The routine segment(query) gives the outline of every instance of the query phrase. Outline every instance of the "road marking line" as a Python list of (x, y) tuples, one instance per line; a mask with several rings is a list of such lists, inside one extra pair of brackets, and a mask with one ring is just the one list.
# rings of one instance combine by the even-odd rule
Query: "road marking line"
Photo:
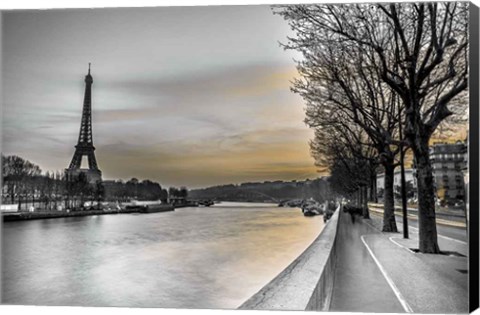
[[(457, 242), (465, 245), (468, 245), (468, 242), (466, 242), (456, 239), (442, 235), (437, 233), (437, 236), (442, 238)], [(410, 228), (414, 229), (418, 231), (419, 229), (415, 227), (409, 225), (409, 229)]]
[[(447, 220), (439, 218), (436, 218), (436, 223), (441, 225), (454, 227), (461, 228), (466, 228), (466, 224), (464, 222)], [(373, 208), (369, 208), (371, 213), (372, 212), (376, 214), (383, 214), (383, 211)], [(407, 214), (407, 217), (414, 220), (418, 220), (418, 216), (417, 215)], [(402, 216), (402, 212), (398, 211), (394, 211), (395, 215)]]
[[(463, 244), (468, 245), (468, 242), (463, 241), (456, 239), (445, 236), (437, 233), (437, 236), (440, 237)], [(414, 229), (418, 231), (419, 229), (413, 226), (409, 225), (409, 228)], [(403, 223), (400, 221), (398, 222), (396, 223)]]
[(413, 251), (409, 248), (404, 246), (397, 242), (393, 240), (393, 237), (389, 237), (389, 240), (398, 246), (404, 249), (405, 249), (411, 253), (416, 253)]
[(413, 311), (401, 293), (387, 273), (374, 254), (364, 239), (365, 235), (361, 235), (361, 239), (366, 248), (382, 273), (387, 282), (392, 289), (397, 298), (404, 309), (407, 313), (413, 313)]

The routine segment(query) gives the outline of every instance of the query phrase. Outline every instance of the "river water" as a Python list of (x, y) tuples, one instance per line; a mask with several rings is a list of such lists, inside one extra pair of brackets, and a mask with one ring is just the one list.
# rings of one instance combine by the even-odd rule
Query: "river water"
[(13, 222), (4, 223), (2, 234), (3, 255), (2, 266), (2, 302), (8, 304), (110, 306), (184, 308), (236, 308), (271, 280), (305, 250), (323, 229), (322, 216), (304, 217), (298, 208), (279, 208), (271, 204), (233, 203), (221, 203), (209, 208), (183, 208), (163, 213), (110, 215)]

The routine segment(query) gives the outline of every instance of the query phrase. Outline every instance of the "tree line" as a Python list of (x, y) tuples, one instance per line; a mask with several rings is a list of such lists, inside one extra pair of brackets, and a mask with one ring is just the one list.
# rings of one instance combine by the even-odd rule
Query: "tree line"
[(39, 166), (21, 157), (15, 155), (7, 156), (2, 155), (2, 204), (17, 204), (20, 210), (38, 209), (45, 210), (72, 209), (83, 208), (87, 202), (90, 207), (98, 207), (103, 202), (126, 202), (133, 199), (138, 200), (160, 200), (166, 203), (170, 197), (187, 198), (188, 192), (184, 186), (180, 188), (170, 187), (168, 191), (158, 183), (147, 179), (142, 181), (133, 178), (125, 182), (121, 180), (115, 181), (99, 181), (91, 184), (83, 172), (69, 180), (62, 171), (43, 173)]
[(126, 202), (133, 199), (138, 200), (160, 200), (167, 203), (168, 197), (168, 191), (162, 188), (160, 184), (147, 179), (142, 181), (141, 181), (136, 178), (132, 178), (126, 182), (122, 180), (112, 181), (104, 181), (103, 184), (104, 185), (106, 194), (105, 199), (108, 201), (115, 201)]
[(222, 201), (242, 201), (246, 202), (250, 201), (259, 202), (279, 202), (283, 200), (294, 199), (307, 199), (312, 198), (320, 202), (327, 200), (332, 197), (328, 181), (320, 179), (286, 182), (280, 181), (257, 183), (244, 183), (237, 185), (232, 184), (215, 186), (206, 188), (191, 190), (189, 195), (195, 199), (208, 199)]
[(67, 180), (64, 172), (49, 172), (43, 173), (39, 166), (16, 155), (8, 156), (2, 155), (2, 204), (18, 204), (19, 210), (27, 210), (39, 208), (43, 210), (53, 210), (67, 208), (76, 208), (88, 201), (95, 201), (99, 202), (103, 200), (104, 192), (102, 185), (90, 185), (87, 180), (84, 173), (73, 180)]
[(465, 116), (468, 79), (468, 3), (445, 2), (437, 3), (345, 4), (297, 5), (275, 6), (273, 12), (282, 16), (289, 24), (295, 34), (284, 45), (285, 49), (298, 50), (304, 58), (296, 63), (300, 78), (293, 83), (292, 90), (303, 97), (306, 103), (306, 124), (314, 129), (315, 135), (311, 143), (311, 150), (317, 164), (330, 169), (332, 188), (357, 202), (364, 208), (364, 215), (368, 217), (367, 201), (375, 196), (367, 196), (368, 188), (373, 192), (372, 186), (377, 172), (382, 169), (385, 174), (383, 231), (397, 232), (394, 211), (394, 169), (400, 165), (407, 150), (412, 151), (416, 166), (419, 219), (419, 250), (425, 253), (439, 253), (435, 214), (435, 195), (431, 161), (429, 157), (429, 141), (441, 125), (445, 126)]

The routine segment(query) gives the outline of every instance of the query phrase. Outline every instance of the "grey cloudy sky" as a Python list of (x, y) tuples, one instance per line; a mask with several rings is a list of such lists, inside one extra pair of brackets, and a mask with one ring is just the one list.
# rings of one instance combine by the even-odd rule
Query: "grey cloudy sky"
[(281, 17), (273, 15), (269, 6), (219, 6), (213, 7), (179, 7), (104, 9), (54, 10), (5, 12), (3, 16), (3, 142), (2, 153), (17, 154), (38, 164), (45, 170), (60, 170), (68, 166), (78, 137), (84, 88), (83, 80), (87, 70), (88, 62), (92, 62), (93, 88), (93, 128), (98, 164), (106, 179), (151, 178), (164, 185), (184, 185), (194, 187), (262, 180), (287, 180), (317, 177), (307, 143), (312, 134), (303, 123), (303, 101), (289, 91), (290, 81), (297, 75), (292, 59), (301, 57), (279, 47), (278, 41), (284, 41), (289, 33), (288, 25)]

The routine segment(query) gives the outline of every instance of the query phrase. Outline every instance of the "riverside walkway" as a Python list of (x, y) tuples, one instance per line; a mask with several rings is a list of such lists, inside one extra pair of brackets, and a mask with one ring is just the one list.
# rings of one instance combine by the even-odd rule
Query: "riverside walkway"
[(401, 313), (405, 312), (426, 313), (468, 313), (468, 302), (467, 245), (466, 241), (440, 235), (438, 239), (441, 250), (451, 255), (435, 255), (416, 253), (410, 249), (418, 247), (418, 234), (415, 228), (410, 228), (410, 239), (403, 239), (401, 233), (384, 233), (380, 231), (381, 219), (373, 214), (372, 219), (366, 220), (356, 216), (354, 222), (349, 214), (341, 212), (337, 238), (338, 249), (333, 290), (330, 311), (351, 312), (368, 312)]

